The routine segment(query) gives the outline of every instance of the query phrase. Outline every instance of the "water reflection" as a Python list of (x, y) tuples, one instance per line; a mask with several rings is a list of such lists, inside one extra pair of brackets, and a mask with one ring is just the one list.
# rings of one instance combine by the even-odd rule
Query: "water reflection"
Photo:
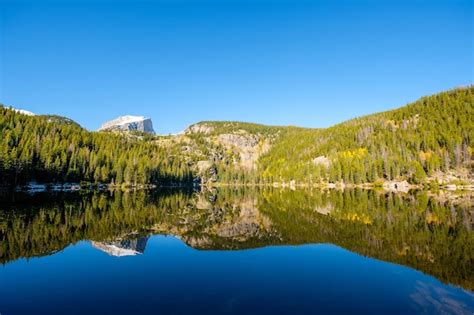
[(126, 256), (133, 256), (143, 254), (145, 250), (147, 242), (150, 237), (141, 237), (133, 239), (119, 239), (114, 241), (108, 242), (104, 242), (92, 241), (91, 243), (93, 247), (98, 249), (106, 253), (111, 256), (121, 257)]
[[(469, 290), (474, 290), (474, 247), (472, 195), (432, 194), (424, 192), (401, 194), (362, 190), (330, 191), (250, 190), (224, 189), (197, 193), (190, 191), (130, 192), (82, 193), (45, 193), (30, 195), (15, 194), (2, 197), (0, 213), (0, 261), (5, 264), (21, 258), (49, 255), (81, 240), (90, 240), (95, 248), (114, 256), (138, 255), (144, 252), (149, 235), (156, 234), (174, 235), (193, 248), (203, 250), (235, 250), (262, 247), (272, 245), (291, 245), (315, 243), (331, 243), (366, 256), (411, 267), (434, 276), (444, 282), (454, 284)], [(415, 294), (412, 298), (422, 304), (419, 295)]]
[[(452, 292), (441, 286), (431, 286), (421, 281), (416, 281), (415, 290), (410, 296), (418, 312), (423, 314), (427, 309), (431, 309), (430, 313), (437, 314), (468, 314), (472, 311), (468, 305), (464, 301), (460, 301)], [(470, 295), (470, 300), (474, 299), (474, 295)]]

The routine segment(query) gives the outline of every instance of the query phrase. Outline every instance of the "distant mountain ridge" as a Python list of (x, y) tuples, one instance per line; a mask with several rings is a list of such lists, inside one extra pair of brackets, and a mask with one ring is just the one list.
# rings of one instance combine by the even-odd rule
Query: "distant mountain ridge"
[(48, 123), (74, 125), (80, 127), (78, 123), (73, 120), (69, 118), (53, 114), (39, 115), (27, 110), (10, 107), (6, 107), (0, 103), (0, 106), (3, 107), (10, 109), (19, 114), (29, 116), (41, 117), (46, 118)]

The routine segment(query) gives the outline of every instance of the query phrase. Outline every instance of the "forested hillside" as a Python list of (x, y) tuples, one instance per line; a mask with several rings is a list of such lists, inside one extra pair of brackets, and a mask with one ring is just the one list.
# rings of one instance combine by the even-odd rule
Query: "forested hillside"
[(54, 116), (31, 116), (23, 115), (5, 107), (0, 107), (0, 182), (4, 184), (22, 184), (32, 180), (40, 182), (77, 182), (81, 181), (122, 184), (135, 184), (188, 182), (193, 179), (187, 166), (168, 149), (166, 150), (136, 137), (130, 137), (109, 133), (89, 132), (70, 120)]
[(202, 122), (192, 125), (181, 134), (174, 136), (156, 136), (130, 133), (90, 132), (68, 119), (56, 116), (26, 116), (5, 107), (0, 107), (0, 179), (3, 184), (18, 185), (33, 180), (40, 182), (76, 182), (81, 181), (130, 185), (191, 183), (195, 181), (229, 183), (270, 184), (282, 182), (307, 185), (323, 183), (377, 183), (406, 180), (413, 184), (423, 183), (441, 178), (445, 181), (455, 180), (470, 183), (473, 177), (474, 99), (474, 86), (452, 90), (423, 98), (402, 108), (358, 118), (324, 129), (313, 129), (293, 127), (277, 127), (237, 122)]
[(351, 120), (326, 129), (314, 130), (288, 127), (266, 156), (260, 160), (262, 178), (267, 181), (279, 181), (283, 180), (343, 182), (361, 183), (382, 180), (407, 179), (414, 183), (422, 182), (428, 175), (455, 170), (468, 176), (467, 172), (472, 172), (472, 164), (474, 129), (474, 87), (458, 89), (423, 98), (402, 108)]

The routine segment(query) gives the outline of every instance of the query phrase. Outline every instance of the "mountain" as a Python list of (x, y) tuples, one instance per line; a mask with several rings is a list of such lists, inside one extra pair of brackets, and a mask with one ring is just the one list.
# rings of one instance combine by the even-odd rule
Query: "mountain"
[[(33, 180), (40, 182), (81, 181), (135, 186), (140, 185), (216, 184), (248, 184), (289, 186), (344, 185), (360, 185), (369, 184), (398, 190), (407, 189), (412, 185), (427, 185), (431, 187), (452, 184), (459, 186), (474, 185), (473, 143), (474, 133), (474, 85), (428, 96), (398, 109), (357, 118), (323, 129), (260, 125), (251, 123), (205, 121), (194, 124), (178, 135), (162, 136), (131, 137), (120, 133), (89, 132), (75, 125), (49, 123), (46, 117), (21, 115), (6, 108), (0, 108), (0, 182), (14, 185)], [(145, 130), (145, 117), (136, 118), (126, 117), (104, 124), (103, 130)]]
[(6, 107), (0, 106), (0, 186), (11, 186), (22, 185), (34, 180), (39, 183), (62, 183), (71, 182), (106, 183), (121, 185), (174, 185), (178, 183), (192, 183), (193, 178), (190, 170), (181, 159), (170, 160), (170, 154), (179, 154), (173, 150), (163, 149), (142, 137), (130, 137), (114, 133), (90, 132), (73, 123), (66, 123), (62, 118), (60, 123), (48, 116), (29, 116), (21, 114)]
[(146, 133), (151, 134), (155, 134), (155, 133), (151, 119), (143, 116), (135, 116), (127, 115), (125, 116), (121, 116), (111, 121), (104, 123), (98, 131), (137, 131)]
[(42, 117), (46, 118), (49, 123), (58, 124), (63, 124), (74, 125), (80, 127), (80, 125), (76, 122), (69, 118), (57, 115), (38, 115), (30, 111), (11, 107), (7, 107), (0, 103), (0, 107), (2, 107), (10, 109), (19, 114), (25, 115), (28, 116), (33, 116)]

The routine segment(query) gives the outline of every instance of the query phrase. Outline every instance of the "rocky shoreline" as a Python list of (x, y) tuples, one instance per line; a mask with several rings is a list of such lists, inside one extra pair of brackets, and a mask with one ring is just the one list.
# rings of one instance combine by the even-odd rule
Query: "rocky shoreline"
[(0, 186), (0, 191), (5, 191), (28, 192), (32, 193), (41, 192), (67, 192), (90, 191), (120, 190), (147, 190), (161, 188), (181, 188), (190, 187), (190, 185), (177, 184), (163, 185), (147, 184), (149, 185), (119, 185), (99, 183), (98, 184), (70, 183), (27, 183), (29, 184), (10, 187), (12, 186)]
[(336, 183), (298, 183), (294, 181), (289, 182), (257, 183), (236, 183), (214, 182), (207, 182), (200, 184), (177, 183), (165, 185), (148, 184), (146, 185), (120, 185), (100, 183), (95, 184), (91, 183), (40, 183), (32, 182), (25, 185), (21, 185), (13, 187), (7, 186), (0, 186), (0, 190), (5, 191), (15, 191), (38, 192), (50, 191), (63, 192), (86, 191), (96, 190), (96, 191), (128, 189), (135, 190), (144, 190), (160, 188), (170, 188), (201, 187), (207, 188), (222, 187), (267, 187), (289, 189), (291, 190), (312, 188), (319, 189), (378, 189), (386, 191), (399, 192), (408, 192), (412, 190), (418, 190), (435, 191), (439, 190), (448, 191), (474, 191), (474, 184), (461, 185), (450, 183), (440, 183), (435, 186), (431, 183), (411, 184), (406, 181), (386, 181), (382, 182), (357, 184), (340, 182)]
[(428, 190), (463, 191), (474, 191), (474, 185), (472, 184), (467, 185), (447, 184), (440, 184), (433, 188), (431, 183), (415, 184), (411, 184), (406, 181), (388, 181), (381, 183), (367, 183), (357, 184), (338, 182), (340, 183), (296, 183), (294, 180), (289, 182), (259, 183), (261, 184), (253, 183), (246, 183), (242, 184), (234, 183), (227, 183), (217, 182), (209, 183), (205, 186), (214, 187), (223, 187), (236, 186), (240, 187), (245, 186), (284, 188), (295, 190), (301, 188), (333, 189), (352, 189), (356, 188), (361, 189), (379, 189), (387, 191), (402, 192), (407, 192), (411, 190)]

